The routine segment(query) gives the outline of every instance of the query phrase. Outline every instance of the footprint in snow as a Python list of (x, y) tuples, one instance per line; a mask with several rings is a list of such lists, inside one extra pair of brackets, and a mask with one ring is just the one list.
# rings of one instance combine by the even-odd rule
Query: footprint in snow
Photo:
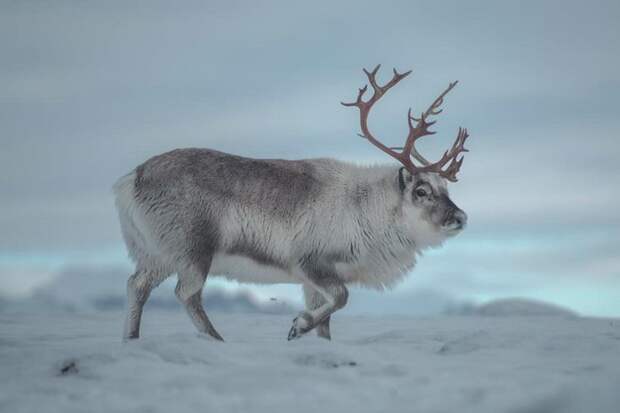
[(77, 374), (79, 371), (78, 364), (77, 360), (71, 359), (62, 362), (58, 369), (58, 375), (61, 376), (67, 376)]
[(357, 366), (357, 362), (350, 360), (344, 360), (338, 356), (326, 354), (318, 355), (311, 354), (309, 355), (303, 355), (297, 356), (294, 360), (295, 363), (302, 366), (311, 366), (330, 369), (334, 369), (342, 367), (353, 367)]
[(488, 341), (488, 334), (485, 332), (477, 332), (445, 342), (437, 351), (438, 354), (464, 354), (476, 351), (482, 348), (482, 344), (486, 341)]

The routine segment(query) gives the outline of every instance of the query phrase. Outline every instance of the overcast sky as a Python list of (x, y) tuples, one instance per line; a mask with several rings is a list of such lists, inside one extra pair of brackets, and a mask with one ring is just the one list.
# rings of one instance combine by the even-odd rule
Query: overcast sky
[(394, 294), (414, 296), (417, 289), (433, 290), (460, 299), (482, 300), (512, 296), (538, 297), (588, 314), (620, 316), (620, 220), (618, 213), (620, 173), (620, 3), (616, 1), (408, 2), (235, 2), (136, 2), (2, 1), (0, 14), (0, 297), (23, 294), (67, 267), (129, 266), (120, 236), (110, 189), (115, 179), (151, 156), (178, 147), (208, 147), (247, 156), (292, 158), (327, 157), (363, 162), (391, 162), (387, 157), (357, 137), (358, 113), (338, 102), (353, 99), (365, 80), (361, 68), (383, 63), (382, 80), (389, 79), (391, 67), (414, 72), (376, 106), (371, 122), (376, 134), (392, 145), (399, 145), (406, 135), (406, 108), (423, 109), (451, 80), (461, 81), (446, 100), (435, 134), (420, 145), (425, 154), (436, 158), (453, 141), (458, 126), (467, 126), (472, 137), (459, 182), (450, 186), (453, 200), (469, 214), (469, 228), (442, 249), (429, 253)]

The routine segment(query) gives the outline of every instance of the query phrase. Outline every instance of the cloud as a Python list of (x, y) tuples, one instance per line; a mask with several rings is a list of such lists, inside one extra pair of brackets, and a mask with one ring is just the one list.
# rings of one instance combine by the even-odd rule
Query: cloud
[[(33, 279), (30, 288), (17, 294), (9, 290), (0, 295), (0, 312), (84, 312), (119, 311), (125, 309), (126, 299), (125, 285), (130, 271), (121, 267), (106, 267), (83, 265), (78, 267), (66, 267), (51, 275), (47, 274), (45, 280), (39, 275), (39, 280)], [(250, 312), (294, 315), (303, 308), (303, 297), (300, 285), (251, 286), (223, 281), (221, 278), (211, 276), (203, 295), (203, 301), (207, 311), (215, 311), (239, 313)], [(473, 302), (465, 297), (457, 298), (450, 294), (426, 285), (409, 290), (400, 290), (384, 292), (372, 291), (355, 287), (350, 287), (350, 301), (342, 313), (351, 314), (392, 314), (425, 315), (440, 314), (450, 310), (472, 307)], [(181, 307), (174, 294), (175, 277), (172, 277), (152, 292), (145, 308), (180, 311)]]
[[(29, 294), (13, 295), (15, 294), (0, 295), (0, 311), (53, 312), (82, 312), (119, 311), (125, 309), (126, 299), (125, 287), (128, 276), (127, 270), (119, 268), (100, 269), (84, 267), (68, 268), (32, 289)], [(295, 306), (285, 297), (270, 297), (264, 300), (247, 288), (224, 288), (216, 285), (206, 289), (203, 298), (207, 310), (231, 312), (237, 313), (250, 312), (278, 314), (295, 314)], [(153, 308), (163, 310), (180, 310), (181, 306), (174, 295), (174, 280), (169, 280), (154, 290), (145, 308)]]
[[(116, 178), (153, 155), (180, 146), (212, 147), (245, 156), (299, 158), (327, 156), (351, 161), (388, 162), (387, 158), (355, 136), (359, 124), (355, 111), (339, 106), (339, 101), (353, 98), (365, 79), (360, 67), (384, 63), (380, 76), (386, 80), (392, 66), (415, 72), (376, 107), (370, 120), (373, 130), (390, 144), (399, 145), (406, 133), (405, 113), (409, 105), (419, 112), (454, 78), (461, 82), (448, 98), (435, 135), (420, 144), (424, 153), (437, 158), (450, 143), (458, 126), (468, 126), (472, 136), (459, 184), (451, 187), (454, 201), (468, 212), (470, 226), (459, 239), (447, 244), (441, 265), (430, 253), (412, 275), (422, 272), (437, 276), (438, 283), (421, 280), (430, 289), (460, 298), (459, 285), (470, 295), (483, 296), (548, 286), (563, 275), (574, 289), (594, 278), (602, 280), (600, 289), (617, 288), (618, 256), (612, 247), (620, 242), (619, 192), (620, 152), (616, 95), (620, 92), (618, 43), (619, 2), (546, 2), (530, 8), (520, 4), (489, 2), (415, 3), (404, 1), (381, 5), (362, 1), (293, 3), (282, 1), (240, 5), (235, 2), (188, 2), (173, 6), (160, 0), (146, 6), (118, 2), (82, 5), (62, 1), (47, 5), (5, 1), (0, 7), (0, 47), (2, 54), (0, 105), (0, 250), (26, 257), (7, 266), (12, 275), (0, 279), (1, 290), (30, 291), (34, 272), (50, 275), (66, 265), (82, 265), (82, 255), (101, 256), (99, 264), (120, 265), (128, 263), (105, 251), (122, 248), (110, 187)], [(56, 254), (66, 257), (61, 264), (31, 267), (31, 259)]]

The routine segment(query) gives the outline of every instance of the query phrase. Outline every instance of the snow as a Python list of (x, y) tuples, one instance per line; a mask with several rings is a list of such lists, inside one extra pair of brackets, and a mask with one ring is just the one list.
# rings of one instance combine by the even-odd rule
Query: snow
[(411, 412), (616, 412), (620, 401), (620, 320), (541, 315), (484, 317), (479, 315), (418, 317), (406, 316), (362, 316), (336, 315), (332, 320), (333, 341), (329, 342), (309, 335), (288, 343), (285, 338), (293, 315), (212, 313), (211, 318), (228, 342), (217, 343), (195, 333), (186, 315), (179, 311), (146, 311), (140, 340), (121, 343), (122, 313), (115, 311), (96, 313), (0, 314), (0, 412), (197, 412)]

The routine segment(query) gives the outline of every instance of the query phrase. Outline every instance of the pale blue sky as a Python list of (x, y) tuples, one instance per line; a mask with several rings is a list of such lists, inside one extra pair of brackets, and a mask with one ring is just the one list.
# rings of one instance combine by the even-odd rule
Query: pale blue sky
[(67, 266), (126, 266), (110, 189), (115, 179), (152, 155), (177, 147), (209, 147), (248, 156), (298, 158), (321, 156), (364, 162), (390, 162), (386, 157), (357, 137), (357, 114), (338, 102), (352, 99), (365, 80), (361, 68), (383, 63), (385, 80), (392, 66), (414, 72), (381, 102), (371, 120), (376, 133), (395, 146), (406, 136), (406, 108), (422, 109), (453, 79), (461, 82), (447, 99), (434, 136), (421, 145), (426, 154), (437, 157), (451, 142), (459, 125), (469, 127), (471, 140), (459, 183), (451, 186), (452, 197), (470, 216), (470, 228), (442, 249), (427, 254), (412, 275), (393, 293), (403, 298), (402, 311), (407, 312), (406, 296), (424, 288), (460, 299), (485, 300), (496, 297), (522, 296), (546, 299), (587, 314), (620, 316), (620, 219), (618, 215), (620, 164), (620, 80), (620, 3), (615, 1), (429, 2), (162, 2), (1, 2), (0, 13), (0, 296), (23, 295)]

